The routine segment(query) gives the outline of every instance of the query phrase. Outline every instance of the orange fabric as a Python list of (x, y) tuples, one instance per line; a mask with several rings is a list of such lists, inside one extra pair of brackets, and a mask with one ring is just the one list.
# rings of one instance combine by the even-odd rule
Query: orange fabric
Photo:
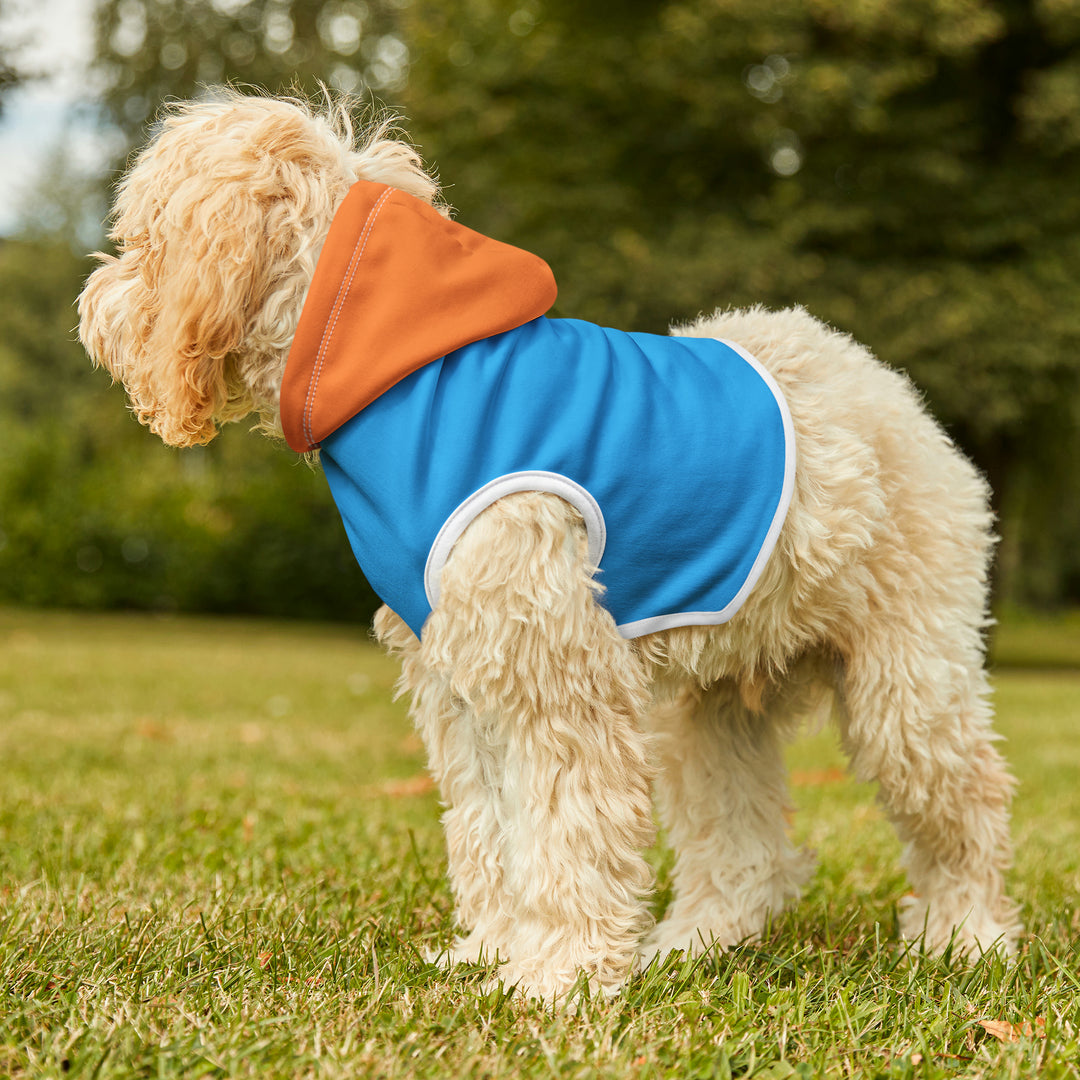
[(545, 313), (555, 301), (556, 287), (550, 268), (537, 256), (491, 239), (444, 218), (424, 202), (386, 185), (357, 181), (336, 214), (316, 268), (288, 358), (281, 391), (281, 418), (286, 441), (297, 452), (308, 451), (407, 375), (454, 350), (521, 325)]

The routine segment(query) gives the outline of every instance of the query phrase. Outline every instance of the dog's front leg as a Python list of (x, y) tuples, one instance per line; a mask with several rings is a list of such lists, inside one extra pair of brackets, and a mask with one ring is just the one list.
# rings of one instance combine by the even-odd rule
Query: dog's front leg
[(502, 823), (499, 739), (493, 737), (484, 721), (450, 690), (450, 677), (444, 665), (428, 665), (424, 652), (430, 652), (431, 633), (425, 635), (426, 650), (401, 618), (385, 606), (375, 616), (375, 633), (379, 642), (402, 662), (402, 673), (398, 689), (411, 695), (411, 716), (428, 753), (428, 767), (439, 788), (445, 810), (442, 820), (447, 840), (449, 875), (454, 895), (456, 923), (465, 933), (450, 946), (432, 954), (442, 963), (489, 961), (507, 955), (507, 944), (511, 936), (510, 903), (505, 890), (498, 852)]
[(442, 575), (440, 603), (425, 625), (420, 653), (427, 680), (416, 696), (418, 718), (445, 801), (451, 877), (461, 923), (472, 931), (453, 956), (499, 953), (501, 981), (549, 1002), (566, 995), (583, 971), (595, 989), (614, 993), (634, 967), (637, 943), (650, 922), (645, 900), (652, 878), (642, 854), (653, 838), (648, 759), (639, 721), (647, 702), (644, 673), (637, 656), (596, 601), (583, 530), (575, 511), (555, 495), (524, 494), (507, 497), (483, 513), (459, 541)]

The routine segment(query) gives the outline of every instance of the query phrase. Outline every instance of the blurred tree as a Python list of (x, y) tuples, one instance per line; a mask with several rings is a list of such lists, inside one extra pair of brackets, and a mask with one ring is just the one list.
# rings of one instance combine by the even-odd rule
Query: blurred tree
[(3, 112), (4, 100), (7, 93), (20, 81), (18, 73), (4, 54), (0, 52), (0, 116)]
[[(1027, 600), (1080, 599), (1080, 527), (1072, 465), (1080, 456), (1080, 120), (1080, 5), (1071, 0), (646, 0), (560, 0), (138, 0), (99, 0), (97, 75), (107, 116), (135, 143), (163, 97), (196, 95), (202, 84), (224, 80), (313, 92), (319, 79), (338, 89), (383, 95), (407, 110), (413, 136), (440, 171), (462, 221), (547, 257), (561, 285), (558, 313), (655, 331), (718, 305), (803, 303), (912, 374), (956, 437), (992, 477), (1002, 518), (1004, 595)], [(160, 453), (161, 522), (173, 522), (191, 552), (249, 551), (260, 536), (256, 504), (245, 510), (237, 473), (257, 477), (258, 504), (297, 550), (317, 550), (325, 504), (297, 506), (291, 518), (275, 489), (302, 503), (306, 474), (270, 445), (226, 437), (197, 456)], [(207, 562), (193, 559), (232, 601), (238, 595)], [(148, 452), (129, 423), (122, 438), (126, 454)], [(94, 420), (86, 438), (103, 440), (112, 426)], [(147, 508), (152, 485), (141, 486), (129, 505)], [(59, 456), (50, 476), (63, 476), (74, 456)], [(240, 574), (248, 594), (258, 592), (258, 579)], [(102, 470), (93, 497), (106, 499)]]
[(122, 392), (92, 370), (72, 332), (76, 317), (72, 304), (90, 264), (73, 253), (65, 233), (10, 238), (0, 244), (0, 439), (0, 602), (105, 608), (119, 607), (366, 619), (378, 603), (355, 563), (324, 482), (290, 455), (242, 430), (231, 429), (207, 450), (181, 452), (165, 448), (126, 412)]
[[(15, 53), (21, 43), (6, 32), (0, 38), (0, 117), (3, 114), (5, 96), (26, 77), (16, 64)], [(10, 13), (11, 7), (10, 0), (0, 0), (0, 25)]]
[[(1072, 464), (1080, 447), (1080, 9), (1074, 0), (810, 0), (679, 0), (635, 4), (614, 20), (604, 0), (463, 0), (452, 8), (436, 0), (417, 0), (404, 13), (412, 64), (404, 99), (419, 143), (438, 164), (452, 200), (468, 223), (545, 255), (561, 284), (560, 312), (653, 331), (714, 306), (799, 303), (874, 346), (881, 357), (913, 374), (946, 424), (992, 478), (1006, 540), (1002, 563), (1005, 594), (1052, 597), (1077, 574), (1076, 543), (1062, 535), (1060, 507), (1076, 492)], [(1041, 543), (1038, 587), (1026, 572), (1021, 513)]]
[(386, 94), (398, 91), (406, 80), (408, 50), (397, 33), (396, 0), (214, 0), (102, 0), (97, 10), (97, 70), (105, 84), (103, 101), (111, 120), (136, 142), (164, 99), (192, 97), (204, 85), (226, 82), (258, 86), (279, 93), (295, 90), (312, 94), (320, 81), (339, 91), (361, 93), (369, 88)]
[[(74, 237), (85, 234), (86, 208), (93, 202), (75, 175), (55, 165), (38, 196), (29, 203), (22, 233), (0, 246), (0, 424), (7, 435), (0, 449), (0, 601), (103, 607), (124, 606), (364, 619), (378, 603), (357, 567), (324, 482), (280, 448), (234, 429), (203, 450), (179, 452), (164, 448), (126, 415), (119, 390), (107, 391), (102, 374), (92, 372), (72, 332), (76, 317), (71, 304), (91, 266), (69, 248)], [(407, 52), (392, 32), (394, 8), (347, 0), (188, 0), (101, 0), (97, 7), (96, 79), (102, 87), (103, 119), (122, 134), (125, 148), (140, 141), (163, 98), (197, 95), (202, 84), (227, 80), (316, 94), (319, 80), (343, 91), (396, 87), (405, 77)]]

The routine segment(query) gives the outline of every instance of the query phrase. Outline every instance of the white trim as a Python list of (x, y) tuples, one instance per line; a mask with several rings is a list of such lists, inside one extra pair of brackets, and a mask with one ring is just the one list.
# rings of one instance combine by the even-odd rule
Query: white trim
[(439, 531), (429, 551), (424, 571), (424, 588), (432, 611), (438, 603), (441, 573), (454, 546), (470, 523), (483, 511), (499, 499), (511, 494), (533, 491), (555, 494), (571, 504), (582, 514), (587, 532), (590, 564), (598, 568), (606, 545), (606, 526), (602, 511), (594, 498), (584, 487), (562, 474), (544, 471), (522, 471), (501, 476), (489, 482), (469, 496), (453, 510)]
[(737, 602), (732, 600), (725, 608), (718, 612), (705, 611), (667, 614), (620, 625), (616, 628), (622, 637), (632, 639), (669, 629), (680, 627), (718, 625), (731, 619), (743, 602), (744, 597)]

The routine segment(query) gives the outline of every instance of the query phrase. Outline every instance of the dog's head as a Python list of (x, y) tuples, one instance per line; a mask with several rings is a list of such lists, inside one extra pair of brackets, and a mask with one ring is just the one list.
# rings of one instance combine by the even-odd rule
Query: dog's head
[(345, 105), (328, 102), (322, 113), (303, 102), (245, 95), (226, 89), (205, 100), (169, 106), (159, 123), (157, 133), (136, 158), (117, 188), (110, 235), (118, 254), (101, 256), (79, 299), (80, 338), (93, 360), (124, 385), (138, 419), (170, 445), (187, 446), (208, 442), (222, 423), (256, 412), (267, 430), (277, 429), (277, 397), (285, 361), (318, 255), (337, 208), (357, 178), (388, 183), (432, 203), (438, 188), (409, 145), (389, 137), (389, 122), (357, 137)]

